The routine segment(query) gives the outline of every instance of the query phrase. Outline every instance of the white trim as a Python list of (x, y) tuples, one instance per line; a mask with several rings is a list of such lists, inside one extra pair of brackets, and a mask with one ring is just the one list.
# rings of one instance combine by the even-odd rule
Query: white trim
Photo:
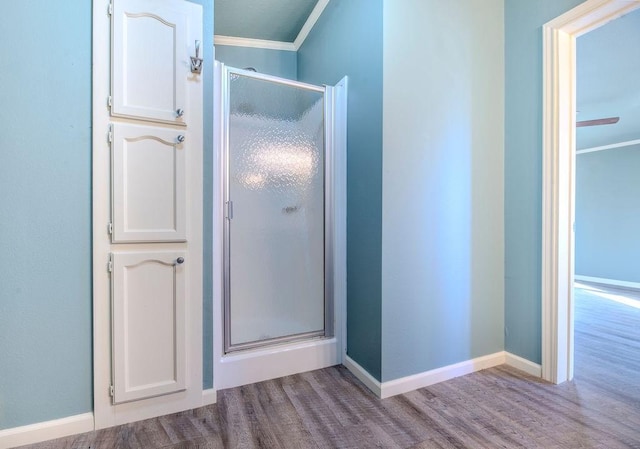
[(381, 386), (381, 399), (405, 393), (445, 381), (468, 374), (501, 365), (505, 363), (505, 353), (502, 351), (496, 353), (432, 370), (390, 381), (383, 382)]
[(214, 142), (213, 147), (212, 200), (212, 278), (213, 290), (212, 294), (213, 352), (212, 366), (213, 370), (214, 389), (219, 389), (216, 382), (219, 371), (219, 362), (223, 356), (224, 336), (224, 314), (223, 310), (224, 294), (224, 219), (224, 185), (225, 173), (223, 155), (223, 151), (226, 140), (223, 132), (224, 128), (223, 83), (224, 64), (216, 60), (214, 64), (213, 121)]
[(506, 353), (503, 351), (451, 365), (393, 380), (384, 382), (380, 382), (356, 362), (348, 356), (344, 357), (343, 365), (370, 390), (377, 396), (382, 399), (412, 391), (435, 384), (468, 374), (504, 364), (507, 358)]
[(254, 383), (333, 366), (341, 363), (341, 355), (339, 349), (339, 341), (335, 338), (319, 340), (313, 340), (297, 343), (270, 346), (261, 349), (242, 351), (221, 356), (215, 366), (214, 383), (216, 390), (220, 390)]
[(1, 449), (37, 443), (49, 440), (92, 431), (94, 430), (94, 417), (93, 413), (86, 413), (64, 418), (18, 427), (2, 430), (0, 430), (0, 447)]
[(318, 0), (318, 1), (299, 33), (293, 42), (278, 41), (247, 38), (219, 35), (214, 35), (214, 45), (243, 47), (285, 51), (291, 51), (295, 52), (299, 50), (324, 11), (330, 0)]
[[(575, 129), (575, 78), (571, 68), (575, 66), (575, 38), (545, 24), (543, 28), (543, 67), (544, 71), (543, 128), (543, 197), (542, 224), (542, 357), (543, 379), (557, 384), (571, 379), (569, 365), (572, 333), (566, 332), (572, 321), (570, 317), (573, 268), (572, 264), (573, 224), (574, 209), (573, 204)], [(565, 92), (561, 100), (558, 92)]]
[(530, 361), (514, 354), (505, 351), (505, 364), (509, 366), (517, 369), (535, 377), (541, 378), (542, 374), (542, 369), (541, 365)]
[(208, 390), (203, 390), (202, 395), (202, 406), (207, 406), (215, 404), (217, 401), (217, 391), (214, 389), (206, 389)]
[(632, 11), (640, 6), (640, 0), (588, 0), (549, 22), (544, 26), (558, 30), (574, 37), (578, 37), (626, 14)]
[(334, 305), (341, 308), (337, 310), (341, 320), (335, 324), (341, 327), (342, 334), (340, 351), (343, 361), (346, 356), (347, 346), (347, 152), (348, 106), (348, 91), (349, 81), (347, 75), (337, 83), (333, 90), (334, 120), (334, 130), (333, 134), (334, 142), (334, 168), (333, 177), (334, 187), (333, 191), (334, 199), (334, 228), (333, 232), (334, 242)]
[(573, 226), (574, 217), (575, 159), (575, 57), (576, 37), (588, 32), (639, 7), (640, 0), (588, 0), (543, 26), (543, 133), (542, 288), (542, 373), (545, 380), (559, 384), (573, 377), (573, 307), (572, 300), (574, 245)]
[(219, 35), (214, 35), (214, 45), (243, 47), (264, 49), (286, 51), (297, 51), (297, 49), (293, 43), (277, 41), (247, 38)]
[(322, 13), (328, 4), (330, 0), (319, 0), (309, 16), (307, 20), (301, 29), (293, 44), (296, 50), (296, 51), (300, 49), (306, 39), (320, 17)]
[(109, 122), (109, 113), (105, 105), (105, 100), (110, 94), (110, 22), (106, 12), (110, 0), (93, 0), (93, 17), (92, 32), (93, 40), (92, 101), (93, 107), (92, 130), (92, 198), (93, 248), (93, 362), (94, 412), (96, 421), (100, 421), (100, 416), (110, 414), (110, 400), (103, 395), (108, 392), (111, 381), (110, 297), (108, 293), (110, 288), (109, 276), (105, 276), (104, 268), (110, 249), (110, 243), (104, 236), (104, 223), (110, 222), (109, 187), (109, 174), (110, 154), (105, 137)]
[(381, 386), (381, 382), (376, 379), (367, 371), (361, 366), (347, 355), (345, 355), (343, 359), (343, 365), (359, 380), (371, 391), (378, 397), (381, 397), (382, 388)]
[(634, 140), (616, 143), (608, 145), (601, 146), (584, 149), (576, 151), (576, 154), (583, 154), (600, 151), (619, 148), (636, 145), (640, 144), (640, 139), (636, 139), (638, 140)]
[(626, 288), (640, 289), (640, 283), (620, 280), (609, 279), (605, 278), (593, 277), (589, 276), (575, 275), (575, 280), (594, 283)]

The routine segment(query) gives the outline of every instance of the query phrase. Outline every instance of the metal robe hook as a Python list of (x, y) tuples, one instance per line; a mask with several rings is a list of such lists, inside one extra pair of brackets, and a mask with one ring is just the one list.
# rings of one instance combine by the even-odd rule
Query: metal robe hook
[(200, 44), (201, 44), (199, 40), (195, 40), (195, 57), (192, 56), (190, 57), (191, 61), (191, 72), (193, 73), (200, 74), (202, 70), (202, 67), (203, 59), (199, 57), (200, 49)]

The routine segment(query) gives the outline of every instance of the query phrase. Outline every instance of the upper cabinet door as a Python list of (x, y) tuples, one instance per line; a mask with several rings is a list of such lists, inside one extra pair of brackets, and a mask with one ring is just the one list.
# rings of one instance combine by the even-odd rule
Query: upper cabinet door
[(160, 0), (113, 0), (112, 25), (111, 78), (112, 82), (111, 97), (111, 115), (167, 123), (187, 125), (186, 84), (190, 71), (187, 36), (187, 27), (188, 13), (179, 3)]
[(112, 217), (113, 222), (112, 243), (139, 242), (181, 242), (187, 239), (186, 224), (186, 154), (188, 142), (186, 130), (165, 128), (156, 126), (134, 125), (116, 123), (112, 125)]

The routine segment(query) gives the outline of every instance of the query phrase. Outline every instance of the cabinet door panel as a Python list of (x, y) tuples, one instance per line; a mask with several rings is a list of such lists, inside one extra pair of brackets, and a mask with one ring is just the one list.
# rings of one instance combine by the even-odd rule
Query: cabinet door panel
[(112, 124), (112, 204), (113, 230), (112, 239), (113, 243), (132, 242), (178, 242), (186, 240), (186, 190), (185, 159), (186, 143), (178, 143), (179, 136), (184, 135), (175, 130), (149, 126), (117, 124)]
[(111, 115), (148, 120), (184, 124), (186, 117), (176, 113), (180, 109), (186, 110), (186, 84), (189, 73), (189, 63), (187, 35), (187, 14), (178, 4), (153, 0), (114, 0), (112, 19), (112, 96)]
[[(113, 269), (112, 274), (113, 333), (114, 403), (126, 402), (185, 390), (186, 359), (185, 354), (185, 303), (186, 299), (184, 251), (137, 253), (112, 252)], [(184, 262), (178, 263), (179, 257)]]

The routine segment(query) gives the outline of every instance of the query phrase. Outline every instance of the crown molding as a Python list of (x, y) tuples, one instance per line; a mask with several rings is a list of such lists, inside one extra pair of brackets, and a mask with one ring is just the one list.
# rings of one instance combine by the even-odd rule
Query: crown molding
[(310, 33), (328, 4), (330, 0), (318, 0), (318, 1), (299, 33), (294, 42), (288, 42), (237, 37), (220, 35), (214, 35), (214, 45), (233, 46), (285, 51), (298, 51)]
[(309, 16), (307, 20), (301, 29), (298, 35), (294, 41), (294, 45), (297, 51), (301, 47), (323, 12), (330, 0), (319, 0)]
[(265, 40), (246, 38), (218, 35), (214, 35), (214, 45), (233, 46), (264, 49), (286, 51), (297, 51), (297, 49), (293, 43), (283, 42), (279, 41)]

